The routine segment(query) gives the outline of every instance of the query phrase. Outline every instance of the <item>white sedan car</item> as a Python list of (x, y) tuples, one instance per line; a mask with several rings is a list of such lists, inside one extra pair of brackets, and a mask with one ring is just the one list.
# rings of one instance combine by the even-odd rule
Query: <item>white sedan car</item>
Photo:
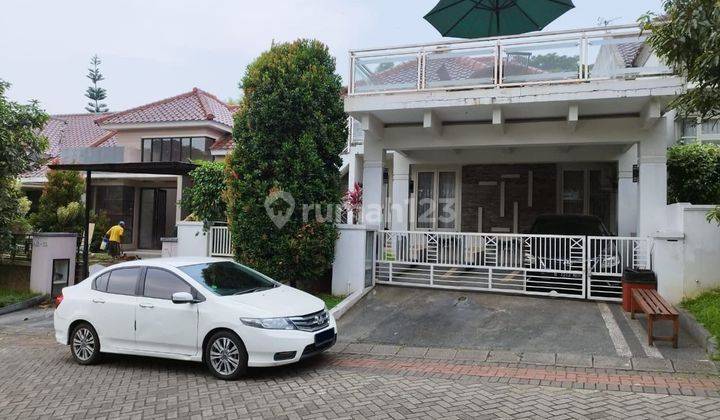
[(55, 336), (59, 343), (70, 346), (73, 357), (79, 364), (91, 364), (97, 361), (102, 353), (119, 353), (204, 362), (216, 377), (229, 380), (239, 378), (249, 367), (274, 366), (292, 363), (321, 352), (334, 345), (337, 337), (335, 320), (328, 312), (322, 300), (306, 293), (279, 283), (249, 268), (231, 261), (211, 258), (172, 258), (130, 262), (115, 265), (94, 274), (81, 283), (63, 289), (62, 299), (54, 315)]

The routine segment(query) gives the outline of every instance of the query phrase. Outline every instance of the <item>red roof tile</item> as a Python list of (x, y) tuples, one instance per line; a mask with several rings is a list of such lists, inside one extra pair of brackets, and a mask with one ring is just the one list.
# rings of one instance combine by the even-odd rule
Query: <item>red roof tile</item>
[[(98, 126), (95, 122), (100, 116), (97, 114), (65, 114), (61, 115), (52, 115), (40, 133), (48, 138), (49, 146), (46, 154), (49, 160), (53, 160), (58, 158), (62, 149), (82, 147), (108, 147), (115, 146), (115, 131), (106, 130)], [(34, 171), (23, 174), (22, 177), (37, 177), (44, 176), (48, 168), (44, 166)]]
[(227, 150), (232, 149), (234, 145), (234, 141), (231, 135), (227, 135), (219, 139), (211, 146), (211, 150)]
[(231, 127), (233, 123), (232, 112), (226, 104), (215, 96), (199, 89), (195, 88), (192, 91), (179, 95), (106, 116), (97, 120), (97, 124), (123, 124), (169, 122), (198, 121), (213, 121)]

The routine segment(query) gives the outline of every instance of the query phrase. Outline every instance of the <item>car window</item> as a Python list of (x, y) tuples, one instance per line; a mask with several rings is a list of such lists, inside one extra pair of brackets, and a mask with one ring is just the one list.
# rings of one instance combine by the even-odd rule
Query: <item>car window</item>
[(182, 267), (180, 269), (209, 290), (214, 293), (222, 296), (244, 294), (274, 288), (280, 285), (266, 276), (249, 268), (231, 261), (223, 261), (209, 263), (199, 264)]
[(166, 299), (172, 299), (173, 293), (184, 292), (193, 293), (192, 287), (175, 275), (167, 271), (158, 269), (149, 268), (146, 273), (143, 296), (151, 298)]
[(108, 283), (107, 290), (108, 293), (127, 295), (135, 295), (137, 281), (141, 268), (127, 268), (125, 269), (118, 269), (111, 271)]
[(103, 292), (107, 290), (107, 286), (109, 277), (109, 273), (108, 273), (103, 274), (103, 275), (96, 277), (93, 284), (93, 288), (94, 290), (103, 291)]

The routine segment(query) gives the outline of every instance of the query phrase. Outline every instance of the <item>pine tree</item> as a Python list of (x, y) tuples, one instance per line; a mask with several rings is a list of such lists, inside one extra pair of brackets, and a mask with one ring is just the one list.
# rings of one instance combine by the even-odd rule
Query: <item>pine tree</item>
[(92, 82), (92, 86), (88, 87), (85, 95), (90, 101), (85, 109), (91, 113), (103, 113), (108, 112), (107, 104), (100, 102), (106, 98), (106, 91), (104, 88), (98, 87), (98, 82), (105, 80), (99, 69), (101, 61), (97, 55), (94, 55), (90, 62), (92, 68), (89, 68), (87, 76)]

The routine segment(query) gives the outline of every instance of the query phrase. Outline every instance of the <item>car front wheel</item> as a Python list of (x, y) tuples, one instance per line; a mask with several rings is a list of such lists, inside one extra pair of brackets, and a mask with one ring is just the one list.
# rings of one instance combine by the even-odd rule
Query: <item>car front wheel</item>
[(228, 380), (233, 380), (237, 379), (245, 373), (247, 369), (248, 357), (244, 345), (237, 335), (227, 331), (222, 331), (213, 335), (208, 341), (205, 350), (205, 361), (212, 374), (219, 379)]
[(70, 342), (72, 355), (76, 362), (82, 365), (90, 365), (98, 362), (100, 358), (100, 342), (97, 334), (93, 327), (87, 323), (79, 324), (73, 329)]

